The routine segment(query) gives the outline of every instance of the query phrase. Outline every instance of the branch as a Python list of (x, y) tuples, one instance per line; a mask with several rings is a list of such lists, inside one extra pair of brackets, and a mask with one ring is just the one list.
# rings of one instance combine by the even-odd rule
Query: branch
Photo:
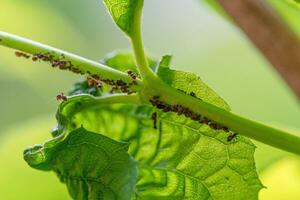
[(299, 39), (279, 18), (262, 0), (218, 0), (218, 1), (228, 14), (232, 17), (235, 22), (244, 32), (254, 44), (264, 55), (268, 60), (280, 74), (290, 87), (300, 99), (300, 43)]
[[(100, 63), (93, 61), (87, 59), (49, 46), (36, 42), (23, 38), (11, 34), (0, 32), (0, 45), (12, 48), (33, 55), (37, 54), (42, 53), (53, 56), (56, 58), (62, 57), (63, 55), (63, 60), (70, 62), (73, 66), (71, 71), (82, 74), (87, 74), (94, 75), (98, 77), (102, 80), (122, 80), (127, 83), (131, 83), (132, 79), (125, 73), (109, 67)], [(141, 85), (141, 81), (137, 79), (138, 85), (136, 86), (131, 86), (135, 88), (133, 89), (138, 89)]]
[(181, 92), (164, 83), (164, 82), (157, 77), (150, 77), (150, 79), (144, 79), (144, 88), (152, 88), (152, 90), (148, 90), (148, 96), (150, 97), (157, 96), (161, 97), (161, 100), (171, 106), (177, 105), (181, 105), (187, 108), (191, 111), (206, 117), (211, 120), (228, 128), (232, 131), (277, 148), (300, 155), (300, 139), (297, 135), (286, 132), (282, 130), (276, 129), (260, 123), (244, 118), (233, 113), (225, 110)]
[[(142, 24), (141, 21), (142, 9), (140, 8), (141, 9), (137, 9), (136, 14), (135, 12), (133, 31), (131, 36), (130, 36), (135, 56), (136, 62), (137, 62), (137, 66), (142, 78), (144, 78), (148, 76), (154, 76), (154, 74), (150, 67), (147, 59), (145, 53), (143, 45), (142, 37), (141, 24)], [(141, 7), (143, 6), (143, 2), (142, 1), (138, 1), (139, 7)]]

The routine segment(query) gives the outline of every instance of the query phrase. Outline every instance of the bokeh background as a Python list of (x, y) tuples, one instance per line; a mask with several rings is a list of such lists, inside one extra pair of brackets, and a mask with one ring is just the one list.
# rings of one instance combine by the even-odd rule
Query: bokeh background
[[(296, 133), (300, 133), (300, 110), (298, 101), (278, 75), (241, 32), (234, 27), (230, 22), (221, 17), (200, 0), (145, 0), (144, 19), (144, 38), (148, 53), (156, 59), (165, 54), (174, 54), (173, 67), (197, 73), (229, 103), (235, 113)], [(12, 50), (0, 46), (0, 199), (7, 200), (15, 200), (26, 199), (62, 200), (69, 199), (65, 186), (60, 184), (54, 173), (39, 172), (27, 166), (22, 157), (22, 152), (25, 147), (36, 143), (40, 143), (50, 137), (49, 133), (51, 128), (55, 123), (55, 112), (58, 104), (54, 97), (60, 92), (67, 92), (74, 82), (80, 78), (70, 73), (52, 69), (46, 65), (16, 58)], [(99, 60), (107, 53), (117, 49), (129, 49), (130, 45), (126, 37), (115, 27), (100, 0), (91, 0), (87, 1), (79, 0), (1, 0), (0, 11), (0, 30), (25, 37), (81, 55), (94, 60)], [(291, 154), (280, 151), (256, 142), (258, 147), (255, 155), (260, 176), (266, 188), (261, 191), (259, 198), (265, 200), (300, 199), (300, 159)], [(296, 25), (300, 10), (283, 5), (277, 0), (270, 0), (283, 17), (292, 25)], [(299, 26), (292, 26), (299, 32)]]

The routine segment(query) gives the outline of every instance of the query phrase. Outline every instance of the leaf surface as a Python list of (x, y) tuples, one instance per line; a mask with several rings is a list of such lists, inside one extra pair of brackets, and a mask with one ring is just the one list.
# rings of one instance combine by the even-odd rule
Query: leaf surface
[(130, 199), (136, 182), (137, 172), (136, 163), (127, 152), (129, 144), (121, 142), (117, 142), (100, 134), (96, 134), (88, 131), (83, 128), (78, 128), (67, 134), (61, 135), (47, 142), (43, 145), (36, 145), (24, 151), (24, 158), (32, 168), (44, 170), (54, 170), (62, 182), (66, 183), (70, 194), (73, 199), (83, 200), (88, 199), (118, 199), (125, 200)]
[(71, 129), (76, 128), (82, 125), (93, 132), (105, 133), (105, 135), (119, 141), (124, 141), (130, 143), (129, 152), (138, 163), (139, 175), (138, 181), (136, 185), (136, 199), (253, 199), (257, 199), (258, 193), (262, 186), (257, 176), (253, 156), (255, 148), (253, 144), (247, 139), (240, 137), (236, 138), (234, 142), (228, 143), (227, 138), (228, 133), (218, 130), (213, 130), (209, 126), (195, 122), (184, 117), (171, 113), (159, 113), (157, 130), (153, 128), (153, 122), (150, 118), (153, 108), (147, 106), (125, 105), (121, 104), (94, 106), (94, 97), (86, 95), (73, 98), (62, 104), (57, 115), (61, 125), (62, 129)]
[(160, 66), (158, 69), (157, 74), (164, 82), (173, 87), (185, 93), (190, 95), (194, 93), (195, 97), (199, 98), (206, 102), (214, 105), (218, 107), (222, 108), (226, 110), (230, 110), (230, 108), (228, 104), (215, 92), (202, 81), (201, 78), (194, 74), (193, 73), (173, 70), (168, 67), (169, 63), (166, 65), (165, 63), (166, 59), (169, 59), (169, 57), (164, 57), (164, 58), (160, 64)]
[[(133, 71), (134, 73), (138, 75), (138, 72), (134, 56), (131, 52), (121, 51), (115, 51), (108, 54), (103, 58), (105, 59), (100, 60), (100, 63), (107, 65), (115, 69), (125, 72), (129, 70)], [(157, 66), (158, 63), (152, 59), (148, 57), (147, 59), (148, 59), (149, 66), (154, 70)]]
[(108, 10), (114, 21), (120, 29), (130, 36), (133, 34), (135, 21), (140, 17), (140, 13), (143, 5), (143, 0), (104, 0), (104, 2)]
[[(248, 199), (253, 200), (258, 199), (258, 193), (262, 186), (255, 169), (254, 155), (255, 147), (249, 139), (239, 136), (231, 142), (227, 142), (228, 133), (221, 130), (216, 130), (207, 125), (193, 121), (183, 116), (179, 116), (174, 113), (164, 113), (146, 105), (116, 104), (99, 104), (96, 97), (89, 95), (81, 95), (72, 97), (67, 101), (60, 104), (57, 114), (58, 127), (54, 135), (62, 137), (83, 126), (89, 131), (102, 134), (114, 140), (130, 144), (128, 152), (138, 163), (138, 178), (135, 188), (135, 199), (179, 199), (214, 199), (231, 200)], [(226, 102), (211, 89), (203, 83), (199, 77), (190, 73), (177, 71), (169, 69), (171, 56), (165, 56), (157, 70), (158, 75), (168, 84), (188, 94), (194, 92), (196, 97), (226, 110), (230, 109)], [(154, 128), (154, 121), (150, 119), (153, 112), (157, 112), (157, 129)]]

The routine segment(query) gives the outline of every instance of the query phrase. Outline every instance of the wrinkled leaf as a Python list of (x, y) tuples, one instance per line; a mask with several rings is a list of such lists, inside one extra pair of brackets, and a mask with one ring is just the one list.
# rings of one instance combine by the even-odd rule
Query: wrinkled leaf
[(134, 30), (135, 22), (140, 17), (139, 14), (141, 11), (143, 4), (143, 0), (104, 0), (104, 2), (109, 12), (117, 26), (128, 35), (131, 36)]
[[(178, 116), (174, 113), (163, 113), (149, 106), (122, 104), (99, 104), (97, 98), (89, 95), (79, 95), (71, 98), (60, 105), (57, 114), (58, 127), (54, 135), (62, 137), (82, 126), (93, 132), (102, 134), (117, 141), (129, 143), (129, 153), (138, 163), (138, 179), (135, 190), (135, 199), (220, 199), (224, 200), (257, 199), (259, 190), (263, 187), (256, 173), (254, 158), (255, 147), (249, 139), (239, 136), (230, 142), (226, 141), (229, 133), (219, 130), (215, 130), (206, 125), (190, 120), (183, 116)], [(169, 68), (171, 56), (164, 56), (156, 72), (165, 82), (187, 94), (193, 92), (196, 97), (227, 110), (230, 109), (226, 102), (200, 80), (200, 78), (190, 73), (172, 70)], [(154, 123), (150, 116), (154, 112), (158, 112), (157, 129), (154, 128)]]
[(130, 199), (136, 182), (137, 174), (136, 163), (127, 152), (128, 148), (128, 144), (115, 141), (100, 134), (96, 134), (88, 131), (83, 128), (79, 128), (67, 134), (62, 135), (51, 140), (42, 145), (36, 145), (24, 151), (24, 158), (32, 168), (44, 170), (54, 170), (62, 182), (66, 183), (70, 194), (73, 199), (83, 200), (92, 199), (118, 199), (125, 200)]
[(172, 113), (159, 113), (158, 124), (158, 129), (153, 129), (153, 122), (150, 118), (153, 108), (147, 106), (125, 105), (118, 104), (94, 106), (95, 99), (87, 95), (72, 98), (61, 105), (57, 115), (60, 123), (61, 130), (70, 130), (82, 126), (94, 132), (104, 133), (108, 136), (116, 140), (130, 142), (129, 153), (138, 161), (139, 175), (136, 194), (136, 199), (231, 199), (257, 199), (258, 192), (261, 188), (261, 184), (257, 176), (253, 156), (255, 147), (249, 140), (239, 136), (234, 142), (228, 143), (226, 139), (228, 134), (222, 131), (214, 130), (209, 127), (190, 120), (182, 116), (178, 116)]

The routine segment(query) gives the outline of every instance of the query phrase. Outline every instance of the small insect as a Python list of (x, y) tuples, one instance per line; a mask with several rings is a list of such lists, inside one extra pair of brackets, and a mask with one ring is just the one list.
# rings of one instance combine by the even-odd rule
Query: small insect
[(87, 79), (88, 85), (91, 87), (102, 87), (102, 82), (99, 80), (92, 78), (94, 77), (88, 76)]
[(120, 86), (124, 86), (127, 85), (124, 81), (120, 80), (117, 80), (116, 83), (116, 85)]
[(66, 97), (62, 91), (61, 93), (56, 96), (56, 98), (59, 102), (59, 100), (66, 101), (67, 101), (67, 95)]
[(191, 91), (190, 96), (196, 97), (196, 95), (193, 91), (192, 93)]
[(127, 71), (127, 72), (130, 77), (135, 80), (137, 77), (135, 73), (134, 75), (134, 72), (130, 70)]
[(157, 114), (155, 111), (153, 114), (152, 112), (151, 118), (153, 121), (153, 128), (156, 129), (157, 129)]
[(239, 134), (235, 133), (231, 133), (227, 138), (227, 142), (231, 142), (234, 138), (237, 138), (235, 137)]
[(73, 68), (75, 67), (71, 68), (70, 67), (70, 71), (71, 71), (78, 74), (81, 73), (81, 70), (77, 68)]
[(27, 54), (19, 51), (16, 51), (15, 54), (17, 57), (23, 57), (27, 59), (30, 58), (30, 55)]
[(38, 57), (37, 56), (33, 56), (32, 59), (32, 61), (36, 62), (37, 60), (38, 62)]
[(134, 74), (135, 73), (130, 70), (127, 71), (127, 72), (129, 76), (130, 76), (132, 80), (132, 84), (135, 85), (137, 85), (137, 80), (136, 82), (137, 76), (138, 75)]

